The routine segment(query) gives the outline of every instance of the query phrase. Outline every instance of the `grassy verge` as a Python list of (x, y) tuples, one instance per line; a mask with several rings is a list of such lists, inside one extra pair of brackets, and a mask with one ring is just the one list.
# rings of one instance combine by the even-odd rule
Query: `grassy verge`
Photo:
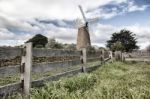
[[(112, 64), (107, 64), (103, 66), (97, 70), (89, 74), (80, 74), (77, 76), (70, 78), (64, 78), (61, 80), (49, 83), (46, 83), (46, 86), (41, 88), (36, 88), (32, 89), (32, 91), (31, 95), (32, 99), (150, 99), (150, 67), (148, 64), (138, 63), (127, 63), (115, 62)], [(19, 99), (19, 96), (14, 96), (10, 97), (8, 98), (10, 99)]]

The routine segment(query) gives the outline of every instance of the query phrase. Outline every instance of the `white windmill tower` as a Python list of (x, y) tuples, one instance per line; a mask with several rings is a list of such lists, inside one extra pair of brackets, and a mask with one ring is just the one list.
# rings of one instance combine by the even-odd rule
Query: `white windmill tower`
[(80, 5), (78, 6), (81, 12), (84, 22), (84, 24), (80, 24), (82, 23), (78, 21), (80, 20), (76, 20), (79, 22), (76, 22), (76, 23), (78, 27), (78, 31), (77, 42), (77, 47), (76, 45), (77, 49), (78, 50), (79, 50), (83, 48), (87, 48), (87, 47), (91, 46), (91, 43), (89, 31), (89, 25), (88, 27), (89, 22), (93, 22), (99, 19), (100, 18), (95, 18), (91, 20), (87, 20), (85, 15), (81, 6)]

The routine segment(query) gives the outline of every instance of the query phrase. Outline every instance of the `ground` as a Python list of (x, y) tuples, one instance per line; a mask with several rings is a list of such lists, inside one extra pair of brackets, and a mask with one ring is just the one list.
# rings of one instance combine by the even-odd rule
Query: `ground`
[[(150, 65), (143, 63), (129, 63), (116, 62), (112, 63), (106, 64), (99, 68), (95, 71), (91, 73), (88, 73), (80, 74), (76, 76), (69, 78), (64, 78), (58, 81), (52, 82), (47, 82), (45, 87), (39, 88), (33, 88), (32, 91), (31, 97), (34, 99), (150, 99)], [(11, 99), (17, 99), (15, 96), (13, 97), (8, 97)], [(17, 97), (19, 97), (18, 94)]]

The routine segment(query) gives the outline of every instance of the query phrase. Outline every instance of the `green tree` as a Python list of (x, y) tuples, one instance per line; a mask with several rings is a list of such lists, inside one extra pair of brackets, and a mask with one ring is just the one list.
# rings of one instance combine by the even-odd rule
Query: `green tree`
[(72, 44), (74, 43), (70, 44), (65, 44), (63, 45), (64, 49), (75, 50), (76, 50), (76, 44)]
[(118, 41), (112, 45), (111, 48), (113, 51), (124, 51), (125, 48), (124, 47), (121, 42)]
[[(121, 29), (121, 31), (117, 33), (118, 32), (113, 33), (111, 39), (107, 41), (107, 45), (106, 45), (109, 49), (113, 51), (117, 50), (124, 51), (128, 52), (133, 50), (134, 49), (138, 49), (137, 42), (135, 37), (136, 35), (131, 32), (131, 31), (123, 29), (122, 31)], [(116, 47), (118, 48), (115, 48)]]
[(87, 51), (94, 52), (96, 52), (96, 49), (92, 46), (88, 46), (87, 49)]
[(26, 43), (31, 42), (33, 43), (33, 47), (37, 47), (40, 48), (45, 47), (45, 46), (48, 42), (48, 41), (47, 37), (44, 36), (40, 34), (36, 34), (33, 38), (29, 39)]

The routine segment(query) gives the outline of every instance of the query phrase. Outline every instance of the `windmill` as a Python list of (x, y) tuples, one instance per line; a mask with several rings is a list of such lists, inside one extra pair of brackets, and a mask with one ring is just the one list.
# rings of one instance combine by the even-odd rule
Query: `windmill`
[(91, 20), (87, 20), (83, 10), (81, 6), (80, 5), (78, 6), (83, 18), (84, 22), (84, 24), (81, 23), (80, 20), (77, 20), (76, 25), (77, 23), (78, 29), (77, 44), (77, 49), (79, 50), (83, 48), (87, 48), (87, 47), (91, 46), (91, 43), (89, 31), (89, 22), (92, 22), (97, 20), (99, 18), (95, 18)]

